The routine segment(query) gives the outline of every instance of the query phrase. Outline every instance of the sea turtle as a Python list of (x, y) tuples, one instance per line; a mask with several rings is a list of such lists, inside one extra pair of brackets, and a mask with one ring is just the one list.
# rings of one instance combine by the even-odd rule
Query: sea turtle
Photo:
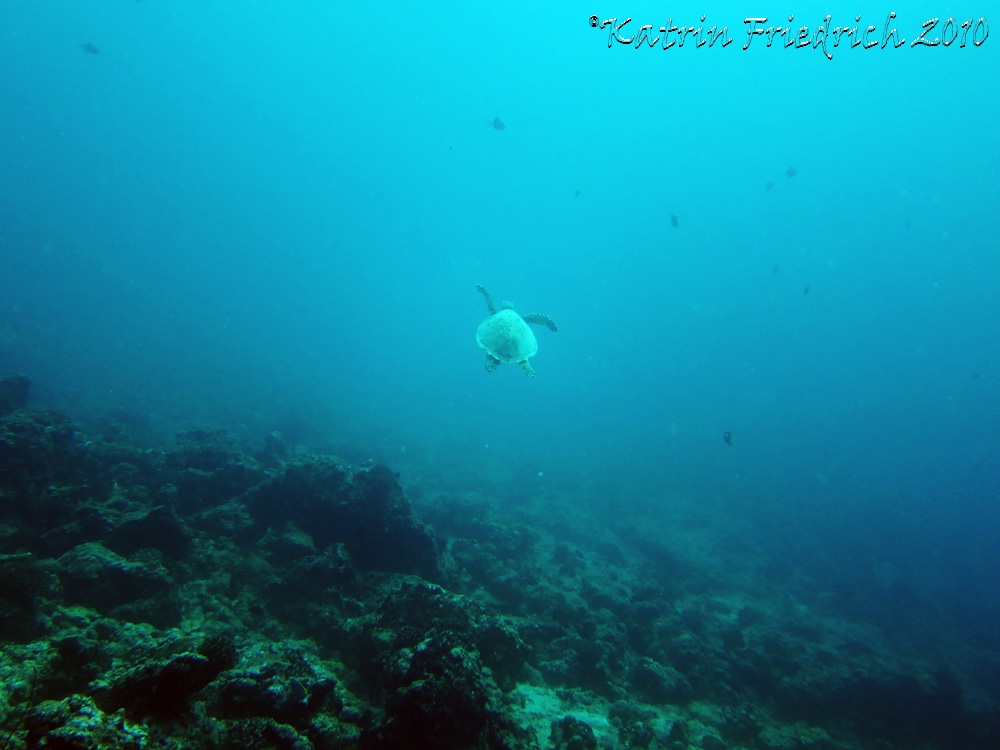
[(490, 314), (478, 327), (476, 335), (477, 344), (486, 351), (486, 370), (491, 373), (503, 362), (518, 363), (529, 377), (536, 375), (527, 359), (536, 354), (538, 347), (536, 338), (528, 324), (542, 324), (554, 332), (558, 330), (553, 320), (546, 315), (538, 313), (532, 313), (521, 316), (513, 310), (511, 303), (505, 301), (498, 312), (488, 291), (481, 285), (476, 285), (477, 290), (482, 293), (486, 301)]

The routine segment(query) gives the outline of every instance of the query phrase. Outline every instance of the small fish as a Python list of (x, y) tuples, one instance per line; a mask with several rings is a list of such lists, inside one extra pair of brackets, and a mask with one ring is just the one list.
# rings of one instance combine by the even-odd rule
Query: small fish
[(679, 224), (679, 221), (677, 216), (673, 214), (671, 214), (671, 218), (670, 219), (672, 227), (677, 228), (678, 228)]
[(96, 55), (100, 54), (99, 48), (88, 42), (79, 44), (79, 45), (84, 52), (88, 54), (92, 54)]
[(728, 445), (733, 446), (732, 439), (732, 432), (726, 431), (723, 436), (724, 442)]
[(765, 186), (766, 190), (771, 190), (774, 186), (774, 182), (768, 181)]
[(779, 272), (780, 268), (781, 267), (777, 264), (776, 263), (773, 269), (773, 273), (776, 274)]
[(580, 189), (576, 189), (574, 194), (574, 198), (575, 198), (579, 197), (581, 193)]
[(803, 294), (806, 295), (809, 293), (810, 289), (810, 285), (806, 283), (803, 290)]
[(786, 168), (784, 173), (788, 178), (792, 178), (797, 175), (797, 171), (794, 166), (790, 166)]
[(491, 123), (494, 129), (501, 131), (505, 129), (505, 125), (497, 115)]

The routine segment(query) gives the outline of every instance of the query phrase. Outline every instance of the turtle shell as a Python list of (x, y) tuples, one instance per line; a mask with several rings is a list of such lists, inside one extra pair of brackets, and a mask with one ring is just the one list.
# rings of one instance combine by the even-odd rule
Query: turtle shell
[(537, 353), (537, 339), (527, 323), (512, 309), (504, 309), (484, 320), (477, 329), (476, 338), (478, 344), (489, 354), (502, 362), (513, 363), (523, 362)]

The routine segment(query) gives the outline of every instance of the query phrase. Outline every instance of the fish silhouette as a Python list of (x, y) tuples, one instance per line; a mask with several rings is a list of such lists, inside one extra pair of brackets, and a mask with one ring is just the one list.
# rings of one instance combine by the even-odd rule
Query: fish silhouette
[(797, 171), (794, 166), (790, 166), (786, 168), (784, 173), (787, 177), (791, 178), (797, 176)]
[(679, 221), (677, 216), (673, 214), (671, 214), (671, 218), (670, 219), (672, 227), (677, 228), (678, 228), (679, 224)]
[(99, 48), (88, 42), (79, 44), (79, 45), (84, 52), (88, 54), (98, 55), (100, 53)]
[(497, 115), (491, 123), (495, 130), (501, 131), (505, 129), (505, 125)]

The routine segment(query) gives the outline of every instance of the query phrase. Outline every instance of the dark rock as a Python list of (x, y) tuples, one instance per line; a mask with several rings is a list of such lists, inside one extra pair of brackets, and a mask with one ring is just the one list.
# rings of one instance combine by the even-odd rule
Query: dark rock
[[(207, 714), (222, 721), (229, 722), (251, 719), (268, 719), (291, 727), (314, 738), (318, 723), (335, 723), (344, 705), (339, 684), (332, 675), (322, 671), (294, 641), (264, 651), (252, 648), (245, 654), (238, 667), (221, 674), (205, 690), (205, 703)], [(234, 664), (235, 653), (227, 642), (229, 637), (219, 637), (205, 640), (198, 652), (221, 664)], [(357, 735), (353, 729), (349, 734)]]
[(450, 748), (484, 746), (492, 713), (489, 706), (491, 689), (484, 677), (479, 655), (452, 634), (445, 631), (435, 631), (413, 649), (403, 649), (395, 655), (387, 672), (387, 687), (391, 690), (385, 703), (386, 718), (383, 724), (362, 735), (362, 748), (406, 747), (418, 736), (424, 748)]
[(296, 683), (284, 679), (275, 674), (251, 673), (231, 675), (220, 681), (216, 696), (213, 700), (211, 712), (213, 716), (227, 719), (256, 717), (261, 718), (273, 718), (280, 723), (294, 725), (301, 725), (309, 713), (308, 706), (303, 698), (291, 686)]
[(156, 549), (175, 559), (180, 559), (190, 551), (192, 543), (191, 531), (172, 508), (161, 505), (123, 515), (106, 540), (107, 547), (122, 555), (128, 556), (142, 549)]
[(25, 407), (30, 386), (30, 380), (26, 376), (18, 375), (0, 379), (0, 417), (4, 417), (12, 412)]
[(852, 721), (860, 733), (905, 744), (917, 743), (917, 738), (933, 737), (944, 746), (975, 747), (970, 719), (965, 710), (960, 684), (950, 674), (943, 672), (931, 674), (908, 674), (888, 671), (880, 674), (845, 674), (839, 666), (834, 669), (811, 669), (784, 680), (776, 696), (776, 703), (783, 715), (801, 717), (820, 724), (846, 719)]
[(84, 543), (103, 539), (113, 524), (112, 518), (118, 513), (111, 509), (110, 504), (103, 505), (80, 497), (76, 508), (68, 509), (66, 499), (76, 494), (79, 487), (58, 488), (62, 503), (60, 508), (51, 508), (56, 512), (65, 511), (67, 515), (45, 532), (41, 533), (28, 545), (31, 550), (40, 556), (57, 557)]
[(186, 514), (225, 503), (241, 495), (265, 479), (268, 475), (259, 467), (232, 461), (210, 471), (193, 468), (164, 473), (167, 483), (174, 486), (177, 490), (170, 490), (168, 496), (179, 513)]
[(24, 540), (20, 545), (37, 552), (36, 538), (46, 532), (73, 521), (80, 507), (92, 497), (107, 497), (111, 485), (86, 460), (86, 450), (75, 439), (76, 431), (69, 419), (58, 412), (36, 409), (22, 409), (0, 419), (0, 491), (4, 496), (4, 502), (0, 504), (0, 520), (10, 520), (21, 534), (15, 538)]
[(742, 629), (748, 628), (755, 624), (766, 621), (766, 616), (760, 610), (748, 605), (741, 608), (737, 615), (738, 626)]
[(60, 638), (53, 643), (56, 655), (49, 663), (49, 668), (44, 684), (46, 695), (62, 695), (76, 693), (86, 693), (92, 681), (99, 678), (111, 665), (111, 660), (102, 648), (102, 642), (91, 632), (82, 630)]
[(211, 473), (230, 463), (244, 463), (244, 457), (236, 441), (224, 430), (195, 430), (175, 435), (178, 448), (167, 455), (167, 468), (181, 470), (190, 469)]
[(586, 559), (582, 552), (575, 548), (565, 543), (560, 542), (556, 546), (553, 553), (553, 562), (559, 566), (560, 573), (564, 576), (572, 577), (582, 570), (586, 568)]
[(206, 638), (198, 648), (198, 653), (206, 658), (213, 667), (219, 672), (231, 669), (237, 663), (238, 655), (237, 647), (230, 635), (222, 633), (217, 633)]
[(691, 685), (683, 674), (648, 657), (643, 657), (630, 674), (631, 683), (637, 692), (653, 704), (685, 704), (693, 698), (694, 692)]
[[(537, 543), (540, 536), (536, 530), (518, 525), (493, 520), (491, 507), (484, 499), (450, 495), (443, 495), (430, 502), (424, 502), (421, 507), (421, 517), (437, 530), (457, 541), (474, 540), (476, 547), (483, 547), (493, 558), (503, 561), (523, 560)], [(410, 497), (423, 493), (418, 486), (408, 491)]]
[(238, 543), (251, 543), (256, 535), (254, 521), (245, 504), (237, 500), (228, 502), (185, 517), (187, 522), (193, 527), (214, 536), (233, 539)]
[(471, 640), (471, 617), (463, 598), (435, 585), (415, 581), (411, 579), (386, 586), (383, 591), (384, 596), (378, 605), (375, 622), (377, 632), (370, 632), (378, 641), (372, 646), (384, 653), (407, 647), (416, 647), (430, 632), (450, 632)]
[(348, 467), (333, 459), (312, 458), (289, 464), (281, 475), (266, 481), (246, 494), (246, 502), (253, 517), (265, 530), (270, 527), (284, 528), (290, 520), (309, 534), (317, 549), (342, 543), (358, 570), (378, 570), (417, 574), (429, 580), (440, 579), (435, 541), (429, 530), (413, 517), (409, 502), (403, 494), (395, 475), (384, 466)]
[(682, 633), (671, 640), (667, 646), (669, 661), (677, 670), (686, 675), (691, 675), (697, 672), (697, 669), (709, 659), (708, 651), (702, 642), (690, 633)]
[(561, 626), (561, 636), (544, 643), (532, 643), (538, 655), (537, 667), (550, 682), (577, 685), (613, 700), (627, 695), (626, 680), (627, 634), (625, 625), (607, 610), (590, 612), (584, 608), (567, 607), (564, 612), (554, 611), (554, 617)]
[(552, 750), (597, 750), (597, 740), (592, 728), (586, 723), (572, 716), (567, 716), (562, 719), (552, 722), (549, 740)]
[(656, 735), (653, 729), (647, 724), (639, 722), (635, 723), (622, 724), (618, 726), (619, 735), (623, 745), (627, 748), (639, 748), (644, 750), (650, 747)]
[(279, 674), (273, 669), (266, 669), (231, 673), (219, 678), (210, 706), (210, 715), (225, 719), (266, 718), (301, 729), (306, 729), (316, 714), (338, 715), (343, 707), (343, 701), (338, 693), (336, 680), (328, 679), (311, 681), (305, 676), (301, 679)]
[(141, 665), (128, 673), (112, 687), (108, 699), (112, 706), (125, 708), (129, 715), (138, 718), (154, 717), (160, 719), (178, 716), (186, 711), (193, 695), (211, 683), (220, 673), (222, 665), (200, 655), (183, 653), (162, 661), (156, 661)]
[(37, 598), (51, 591), (51, 583), (47, 567), (28, 553), (0, 555), (0, 606), (0, 610), (14, 608), (31, 607)]
[(259, 546), (268, 552), (273, 564), (287, 564), (304, 557), (315, 556), (318, 552), (311, 536), (299, 528), (296, 524), (290, 522), (283, 528), (270, 528), (263, 538), (258, 542)]
[(257, 452), (256, 457), (259, 461), (269, 467), (279, 467), (289, 456), (289, 446), (287, 441), (282, 433), (278, 431), (272, 431), (265, 436), (262, 448)]
[(51, 564), (42, 562), (27, 553), (12, 555), (0, 555), (0, 638), (18, 642), (26, 642), (41, 635), (45, 627), (38, 617), (39, 600), (43, 597), (51, 596), (56, 588), (55, 579), (51, 574)]
[(746, 647), (746, 643), (741, 629), (737, 627), (727, 627), (722, 629), (719, 635), (724, 649), (728, 652), (737, 651)]
[(678, 720), (673, 723), (667, 735), (667, 741), (669, 742), (682, 744), (686, 747), (689, 734), (689, 730), (686, 722), (682, 720)]
[(501, 690), (506, 693), (513, 689), (524, 674), (526, 662), (531, 653), (531, 648), (521, 637), (511, 622), (495, 617), (483, 617), (475, 624), (473, 638), (486, 666), (492, 670), (493, 676)]
[(173, 582), (164, 568), (147, 562), (129, 561), (97, 543), (87, 543), (78, 546), (61, 556), (56, 562), (56, 571), (63, 585), (67, 601), (74, 604), (82, 604), (104, 612), (139, 599), (161, 596), (169, 590)]
[(281, 724), (270, 718), (258, 718), (254, 717), (232, 722), (225, 725), (225, 740), (222, 750), (313, 750), (314, 746), (308, 739), (300, 735), (293, 727)]
[(24, 723), (27, 732), (25, 747), (29, 750), (39, 750), (52, 748), (60, 750), (141, 750), (148, 747), (150, 741), (145, 728), (129, 721), (122, 714), (106, 714), (87, 696), (73, 695), (61, 701), (43, 701), (29, 713)]
[(314, 635), (319, 642), (335, 647), (341, 629), (342, 609), (345, 599), (339, 592), (353, 588), (357, 575), (346, 552), (339, 545), (336, 549), (330, 546), (321, 555), (303, 556), (285, 568), (281, 575), (273, 574), (265, 583), (261, 603), (266, 603), (268, 611), (284, 620), (300, 623), (313, 622), (319, 624)]
[(176, 435), (177, 449), (165, 455), (164, 470), (159, 478), (161, 485), (173, 485), (166, 493), (162, 487), (157, 493), (159, 502), (170, 505), (183, 515), (191, 512), (225, 503), (241, 495), (267, 478), (268, 474), (253, 458), (243, 453), (234, 439), (223, 430), (198, 430)]
[(751, 710), (750, 705), (746, 704), (739, 708), (724, 708), (725, 724), (719, 731), (727, 742), (739, 745), (751, 745), (763, 730), (763, 726)]

